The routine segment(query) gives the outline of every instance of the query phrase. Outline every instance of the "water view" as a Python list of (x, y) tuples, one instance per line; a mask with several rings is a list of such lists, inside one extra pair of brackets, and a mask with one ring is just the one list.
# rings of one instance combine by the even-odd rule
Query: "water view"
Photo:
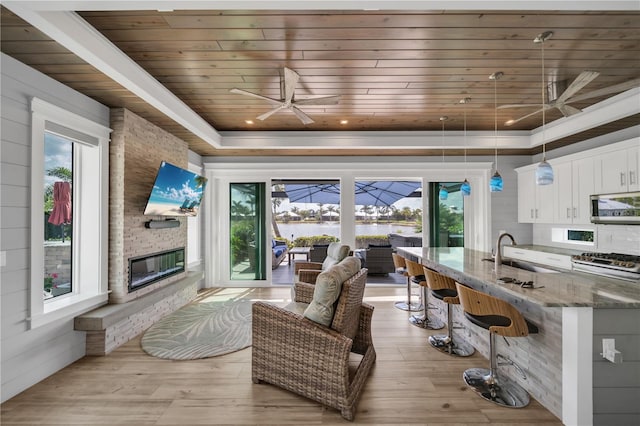
[[(292, 242), (295, 238), (303, 236), (326, 235), (339, 237), (340, 229), (340, 223), (336, 222), (310, 223), (300, 223), (290, 222), (288, 223), (278, 223), (278, 227), (283, 238), (289, 238)], [(382, 223), (378, 224), (355, 224), (356, 235), (386, 235), (390, 233), (407, 234), (415, 234), (415, 226), (399, 225)]]

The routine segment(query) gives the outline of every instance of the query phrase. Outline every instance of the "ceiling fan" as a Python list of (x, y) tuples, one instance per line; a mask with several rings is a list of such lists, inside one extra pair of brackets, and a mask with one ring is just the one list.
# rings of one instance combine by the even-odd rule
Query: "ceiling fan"
[[(583, 71), (578, 76), (566, 89), (563, 93), (554, 100), (545, 103), (543, 107), (531, 113), (516, 119), (507, 121), (505, 125), (510, 126), (522, 120), (549, 109), (556, 108), (566, 117), (582, 112), (581, 110), (567, 104), (571, 103), (594, 98), (610, 94), (619, 93), (635, 87), (640, 86), (640, 78), (638, 78), (614, 85), (589, 92), (578, 96), (573, 96), (578, 92), (586, 85), (599, 76), (599, 72), (593, 71)], [(500, 109), (511, 108), (534, 107), (540, 107), (541, 104), (508, 104), (497, 107)]]
[(300, 120), (304, 125), (314, 123), (314, 120), (302, 111), (298, 106), (307, 105), (334, 105), (338, 103), (340, 95), (325, 96), (312, 98), (308, 98), (295, 100), (295, 88), (300, 76), (294, 71), (284, 66), (281, 76), (280, 85), (281, 100), (268, 97), (236, 88), (230, 89), (230, 92), (250, 96), (267, 101), (276, 107), (256, 118), (260, 120), (264, 120), (276, 113), (283, 110), (291, 110)]

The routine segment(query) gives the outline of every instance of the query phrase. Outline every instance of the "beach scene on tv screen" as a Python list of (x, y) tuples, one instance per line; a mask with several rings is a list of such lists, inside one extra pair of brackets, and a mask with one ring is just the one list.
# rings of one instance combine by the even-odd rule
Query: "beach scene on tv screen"
[(196, 216), (200, 208), (203, 192), (206, 185), (207, 179), (194, 173), (163, 161), (157, 174), (156, 180), (144, 212), (145, 215), (182, 216)]

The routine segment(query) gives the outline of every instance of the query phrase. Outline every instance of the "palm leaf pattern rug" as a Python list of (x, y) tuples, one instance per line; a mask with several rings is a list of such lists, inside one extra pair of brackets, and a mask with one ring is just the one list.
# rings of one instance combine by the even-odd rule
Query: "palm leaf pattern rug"
[(150, 355), (161, 358), (176, 360), (188, 360), (212, 357), (240, 350), (251, 346), (251, 313), (252, 301), (244, 299), (232, 300), (192, 303), (165, 317), (149, 328), (142, 337), (141, 344), (143, 350)]

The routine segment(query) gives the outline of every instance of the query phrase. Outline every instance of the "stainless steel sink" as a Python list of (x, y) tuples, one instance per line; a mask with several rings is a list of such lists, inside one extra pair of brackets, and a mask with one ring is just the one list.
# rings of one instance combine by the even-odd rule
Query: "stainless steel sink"
[[(528, 271), (532, 272), (541, 273), (560, 273), (558, 271), (540, 266), (530, 263), (517, 260), (507, 259), (502, 260), (502, 265), (508, 266)], [(487, 261), (494, 262), (494, 258), (484, 258), (483, 261)]]

